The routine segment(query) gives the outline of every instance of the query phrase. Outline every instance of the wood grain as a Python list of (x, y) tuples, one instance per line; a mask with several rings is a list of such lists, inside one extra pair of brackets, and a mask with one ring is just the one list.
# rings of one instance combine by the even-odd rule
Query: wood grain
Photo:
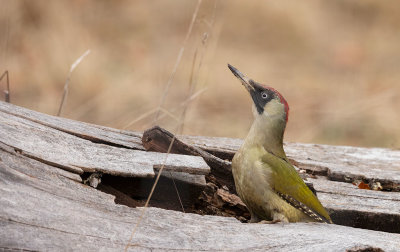
[(178, 171), (193, 174), (208, 174), (210, 169), (201, 157), (170, 154), (166, 157), (167, 154), (122, 148), (115, 146), (93, 142), (44, 125), (13, 114), (0, 111), (0, 142), (17, 149), (20, 153), (43, 162), (54, 165), (63, 169), (78, 173), (87, 172), (99, 172), (121, 176), (150, 177), (154, 176), (154, 169), (159, 170), (165, 159), (165, 171)]
[[(284, 148), (288, 157), (298, 168), (306, 170), (310, 173), (324, 175), (333, 180), (344, 182), (351, 182), (358, 179), (364, 180), (368, 182), (371, 181), (380, 182), (384, 189), (389, 190), (400, 191), (400, 150), (395, 150), (383, 148), (368, 148), (344, 146), (335, 146), (314, 144), (292, 143), (285, 143)], [(201, 148), (214, 154), (222, 158), (231, 159), (236, 151), (240, 148), (244, 140), (238, 139), (211, 137), (187, 136), (177, 136), (184, 142)]]
[(81, 122), (55, 116), (53, 116), (34, 111), (8, 103), (2, 102), (0, 100), (0, 111), (32, 121), (51, 128), (89, 140), (96, 143), (101, 143), (118, 146), (141, 150), (145, 150), (144, 149), (141, 143), (141, 138), (142, 134), (138, 132), (127, 131)]

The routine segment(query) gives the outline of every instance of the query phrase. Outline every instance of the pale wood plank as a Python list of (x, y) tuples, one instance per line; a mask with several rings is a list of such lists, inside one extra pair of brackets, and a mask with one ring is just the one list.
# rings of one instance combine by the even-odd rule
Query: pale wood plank
[[(384, 148), (368, 148), (344, 146), (335, 146), (314, 144), (292, 143), (286, 143), (284, 147), (288, 157), (298, 167), (311, 173), (327, 175), (329, 179), (347, 182), (351, 182), (357, 179), (361, 179), (379, 181), (382, 185), (384, 189), (391, 190), (400, 191), (400, 150), (395, 150)], [(244, 141), (240, 139), (236, 139), (212, 137), (185, 136), (178, 137), (187, 144), (192, 144), (205, 150), (214, 153), (227, 159), (231, 159)]]
[(42, 161), (56, 165), (58, 167), (79, 173), (86, 172), (101, 172), (114, 175), (125, 176), (150, 177), (154, 175), (154, 169), (160, 169), (165, 160), (165, 170), (184, 172), (195, 174), (205, 174), (209, 173), (209, 167), (201, 157), (170, 154), (165, 158), (167, 154), (120, 148), (104, 144), (98, 144), (32, 121), (0, 111), (0, 142), (19, 150), (25, 155)]
[(141, 138), (142, 134), (138, 132), (127, 131), (81, 122), (69, 119), (45, 114), (31, 110), (8, 103), (0, 101), (0, 111), (32, 121), (54, 129), (58, 130), (95, 142), (116, 145), (140, 150), (144, 150), (144, 149), (141, 143)]
[(320, 177), (317, 179), (308, 178), (307, 180), (312, 183), (317, 193), (318, 198), (330, 214), (334, 223), (348, 226), (359, 227), (390, 232), (400, 233), (400, 192), (390, 192), (361, 189), (350, 183), (332, 181)]

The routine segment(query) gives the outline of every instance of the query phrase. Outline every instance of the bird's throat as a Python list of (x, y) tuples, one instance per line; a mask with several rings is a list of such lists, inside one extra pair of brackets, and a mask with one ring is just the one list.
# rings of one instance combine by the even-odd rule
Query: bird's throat
[(286, 159), (286, 156), (283, 147), (283, 138), (285, 130), (286, 124), (286, 120), (280, 115), (275, 114), (270, 115), (266, 110), (264, 114), (256, 116), (256, 117), (246, 138), (244, 144), (244, 148), (250, 148), (254, 146), (261, 146), (267, 151), (281, 158)]

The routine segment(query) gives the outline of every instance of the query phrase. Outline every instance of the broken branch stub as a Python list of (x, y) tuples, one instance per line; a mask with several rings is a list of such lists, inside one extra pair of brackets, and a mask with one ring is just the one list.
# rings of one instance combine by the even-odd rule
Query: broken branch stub
[[(186, 144), (176, 137), (171, 149), (171, 153), (190, 155), (201, 156), (205, 161), (211, 168), (211, 175), (217, 177), (219, 182), (221, 182), (221, 186), (225, 185), (233, 192), (235, 192), (235, 189), (231, 169), (231, 162), (217, 157), (205, 151), (198, 147)], [(174, 137), (174, 135), (168, 131), (158, 126), (149, 129), (144, 132), (142, 138), (143, 147), (148, 151), (167, 152), (169, 146), (171, 142)]]
[[(199, 156), (203, 157), (206, 162), (210, 165), (217, 168), (221, 171), (231, 173), (231, 163), (228, 161), (219, 158), (205, 151), (200, 148), (187, 144), (175, 137), (173, 145), (171, 149), (171, 153), (192, 155)], [(145, 149), (149, 151), (166, 152), (171, 142), (174, 137), (174, 135), (168, 131), (158, 126), (149, 129), (144, 132), (142, 138), (142, 143)]]

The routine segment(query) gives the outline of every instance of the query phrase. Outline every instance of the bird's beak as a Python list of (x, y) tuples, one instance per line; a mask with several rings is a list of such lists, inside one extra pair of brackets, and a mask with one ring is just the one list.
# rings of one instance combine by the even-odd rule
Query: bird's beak
[(232, 72), (242, 83), (249, 92), (255, 89), (253, 85), (254, 82), (250, 79), (248, 78), (244, 75), (238, 70), (234, 67), (232, 65), (228, 64), (228, 67)]

